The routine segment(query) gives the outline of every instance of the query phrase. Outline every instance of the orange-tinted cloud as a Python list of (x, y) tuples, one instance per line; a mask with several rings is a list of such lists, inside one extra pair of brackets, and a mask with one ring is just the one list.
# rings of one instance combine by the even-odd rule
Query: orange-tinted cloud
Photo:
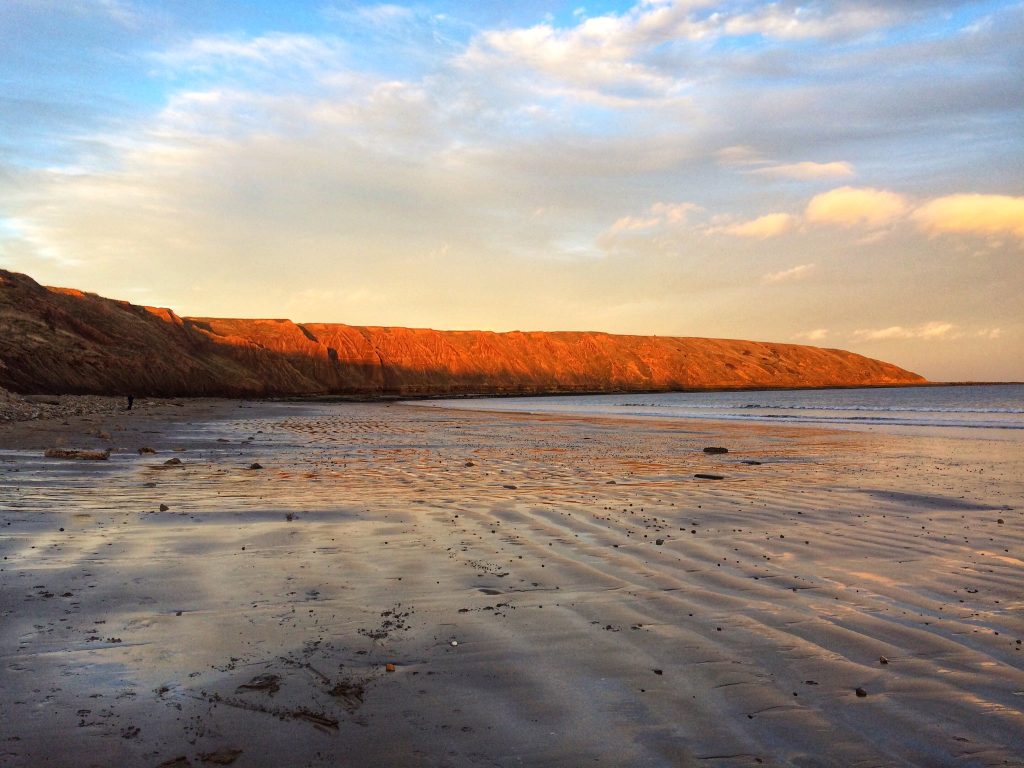
[(736, 236), (764, 239), (781, 235), (793, 228), (798, 221), (797, 217), (786, 213), (770, 213), (751, 220), (723, 228), (719, 231)]
[(956, 194), (934, 199), (915, 210), (912, 216), (919, 227), (931, 234), (952, 233), (972, 233), (986, 235), (1010, 234), (1024, 239), (1024, 197), (983, 194)]
[(947, 339), (957, 336), (957, 326), (952, 323), (941, 321), (934, 321), (912, 327), (894, 326), (878, 329), (862, 329), (854, 332), (854, 338), (865, 340), (914, 339)]
[(857, 188), (846, 186), (817, 195), (809, 201), (805, 213), (806, 219), (810, 222), (820, 224), (833, 224), (848, 227), (863, 225), (871, 227), (880, 227), (902, 217), (910, 207), (902, 196), (890, 191), (873, 188)]
[(763, 281), (767, 283), (777, 283), (801, 279), (810, 273), (815, 268), (815, 264), (804, 264), (782, 271), (767, 274), (763, 276)]
[(825, 328), (818, 328), (794, 334), (794, 337), (803, 340), (815, 342), (823, 340), (829, 336), (829, 330)]
[(617, 219), (610, 228), (611, 234), (619, 234), (625, 232), (645, 230), (657, 227), (683, 224), (688, 214), (693, 211), (700, 210), (700, 206), (690, 203), (671, 203), (657, 202), (651, 206), (645, 215), (637, 216), (628, 215)]

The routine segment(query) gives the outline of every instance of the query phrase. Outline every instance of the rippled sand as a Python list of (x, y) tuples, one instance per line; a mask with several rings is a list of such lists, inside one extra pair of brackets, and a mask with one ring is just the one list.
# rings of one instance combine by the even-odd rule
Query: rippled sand
[[(1024, 765), (1024, 454), (1019, 443), (988, 433), (919, 436), (797, 428), (512, 416), (372, 404), (197, 404), (0, 431), (0, 764), (5, 766), (220, 765), (625, 766), (941, 766)], [(43, 459), (41, 448), (54, 444), (115, 448), (107, 463)], [(704, 455), (711, 445), (729, 447), (728, 455)]]

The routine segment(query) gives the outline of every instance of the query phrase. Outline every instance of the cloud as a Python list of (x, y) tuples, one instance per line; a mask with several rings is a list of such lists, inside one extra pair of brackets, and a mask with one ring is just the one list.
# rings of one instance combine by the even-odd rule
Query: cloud
[(819, 328), (801, 332), (795, 333), (793, 337), (809, 341), (821, 341), (828, 337), (829, 333), (829, 330), (825, 328)]
[(655, 215), (659, 217), (665, 222), (669, 224), (679, 224), (684, 222), (690, 212), (701, 210), (701, 207), (693, 203), (667, 203), (659, 202), (652, 205), (650, 210)]
[(231, 34), (200, 36), (156, 54), (152, 58), (167, 67), (173, 73), (190, 70), (196, 72), (234, 71), (254, 67), (294, 70), (318, 70), (338, 64), (344, 45), (337, 38), (307, 34), (276, 32), (254, 37)]
[(736, 36), (756, 35), (783, 40), (805, 40), (815, 38), (831, 39), (856, 37), (891, 24), (900, 17), (899, 10), (870, 4), (846, 4), (806, 3), (796, 4), (772, 2), (748, 12), (725, 16), (721, 27), (726, 34)]
[(785, 178), (797, 180), (812, 180), (838, 178), (853, 176), (855, 172), (851, 163), (842, 161), (823, 163), (809, 161), (797, 162), (798, 163), (773, 165), (753, 170), (752, 173), (779, 178)]
[(823, 163), (812, 161), (802, 161), (791, 163), (779, 163), (769, 159), (753, 147), (748, 145), (732, 145), (719, 150), (714, 154), (718, 165), (728, 168), (746, 169), (745, 172), (775, 178), (807, 181), (848, 177), (855, 174), (853, 165), (846, 161), (835, 161)]
[(459, 62), (463, 67), (524, 74), (528, 72), (578, 88), (575, 98), (613, 97), (619, 105), (671, 97), (679, 84), (677, 78), (643, 61), (643, 54), (654, 46), (696, 34), (697, 27), (689, 23), (686, 4), (648, 3), (644, 2), (622, 15), (611, 14), (582, 19), (576, 26), (563, 29), (549, 24), (539, 24), (532, 27), (490, 30), (481, 33), (472, 40)]
[(753, 147), (746, 145), (735, 145), (722, 148), (715, 153), (719, 165), (726, 167), (740, 167), (766, 163), (762, 155)]
[(720, 228), (716, 230), (739, 237), (765, 239), (781, 235), (793, 229), (800, 219), (790, 214), (784, 213), (771, 213), (759, 217), (752, 220)]
[(921, 229), (930, 234), (957, 233), (991, 235), (1009, 234), (1024, 239), (1024, 197), (980, 194), (956, 194), (934, 199), (917, 208), (913, 213), (913, 219)]
[(927, 340), (955, 338), (957, 327), (954, 323), (939, 321), (933, 321), (912, 327), (894, 326), (878, 329), (863, 329), (854, 331), (853, 335), (856, 339), (865, 341), (903, 339), (922, 339)]
[(375, 25), (387, 25), (399, 21), (409, 20), (415, 16), (415, 11), (409, 7), (392, 4), (378, 4), (380, 5), (361, 6), (354, 11), (360, 19)]
[(661, 221), (658, 217), (646, 216), (624, 216), (616, 220), (610, 228), (610, 233), (615, 234), (650, 229), (659, 225)]
[(765, 274), (762, 279), (764, 283), (777, 283), (798, 280), (804, 278), (816, 268), (814, 263), (799, 265), (789, 269), (773, 273)]
[(805, 211), (806, 221), (817, 224), (831, 224), (847, 227), (862, 225), (874, 228), (883, 226), (903, 216), (909, 207), (904, 197), (891, 191), (872, 188), (857, 188), (846, 186), (817, 195), (810, 200)]
[(629, 215), (621, 217), (614, 222), (608, 231), (612, 234), (620, 234), (626, 232), (645, 230), (663, 226), (671, 226), (683, 224), (690, 212), (701, 210), (700, 206), (690, 203), (671, 203), (657, 202), (651, 206), (645, 214), (640, 216)]

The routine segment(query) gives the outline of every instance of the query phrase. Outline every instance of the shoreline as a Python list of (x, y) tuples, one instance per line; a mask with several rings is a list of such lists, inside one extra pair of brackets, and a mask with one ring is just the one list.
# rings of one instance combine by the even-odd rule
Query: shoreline
[[(976, 766), (1024, 763), (1023, 687), (1024, 456), (996, 441), (840, 430), (826, 426), (644, 420), (443, 410), (390, 403), (339, 404), (192, 400), (137, 411), (0, 425), (0, 603), (6, 611), (0, 641), (0, 697), (10, 716), (0, 728), (0, 753), (10, 765), (201, 765), (212, 754), (237, 766), (322, 765), (347, 760), (398, 766), (616, 764), (717, 766), (891, 764)], [(40, 447), (56, 439), (115, 447), (109, 462), (44, 460)], [(729, 447), (728, 455), (705, 455), (708, 445)]]
[[(247, 397), (198, 395), (162, 396), (141, 395), (134, 397), (140, 408), (151, 407), (155, 404), (208, 401), (327, 404), (332, 403), (387, 403), (444, 400), (533, 398), (537, 399), (576, 396), (730, 393), (751, 392), (797, 392), (958, 387), (987, 386), (1019, 386), (1023, 382), (922, 382), (905, 384), (849, 385), (797, 387), (744, 387), (692, 389), (564, 390), (538, 392), (403, 394), (384, 393), (372, 395), (345, 394), (291, 395)], [(19, 393), (0, 389), (0, 423), (69, 417), (88, 414), (113, 413), (125, 402), (126, 395)]]

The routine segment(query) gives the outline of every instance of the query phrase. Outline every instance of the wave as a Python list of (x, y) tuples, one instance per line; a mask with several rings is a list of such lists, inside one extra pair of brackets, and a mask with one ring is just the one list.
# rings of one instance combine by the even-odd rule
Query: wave
[(942, 387), (902, 389), (875, 389), (739, 392), (685, 392), (620, 395), (565, 395), (536, 398), (506, 398), (482, 400), (434, 401), (435, 405), (460, 408), (536, 413), (558, 413), (579, 416), (691, 419), (804, 424), (826, 424), (851, 427), (893, 426), (1024, 430), (1024, 385), (977, 385), (964, 387)]
[[(979, 429), (997, 429), (1024, 430), (1024, 421), (971, 421), (947, 418), (920, 418), (874, 415), (852, 416), (839, 416), (803, 414), (773, 414), (763, 413), (753, 414), (731, 413), (699, 413), (681, 409), (677, 407), (663, 412), (640, 412), (622, 408), (570, 407), (551, 409), (521, 408), (493, 408), (482, 402), (479, 408), (486, 410), (514, 411), (537, 414), (554, 413), (576, 416), (611, 416), (626, 417), (696, 419), (704, 420), (761, 422), (771, 421), (798, 424), (865, 425), (892, 426), (947, 427)], [(455, 407), (466, 407), (460, 404)]]
[(754, 409), (823, 411), (890, 412), (908, 413), (993, 414), (1024, 415), (1024, 409), (991, 407), (985, 408), (921, 406), (833, 405), (794, 405), (749, 403), (745, 404), (712, 403), (708, 404), (684, 403), (623, 403), (615, 405), (622, 407), (657, 408), (662, 409), (696, 409), (741, 410)]

